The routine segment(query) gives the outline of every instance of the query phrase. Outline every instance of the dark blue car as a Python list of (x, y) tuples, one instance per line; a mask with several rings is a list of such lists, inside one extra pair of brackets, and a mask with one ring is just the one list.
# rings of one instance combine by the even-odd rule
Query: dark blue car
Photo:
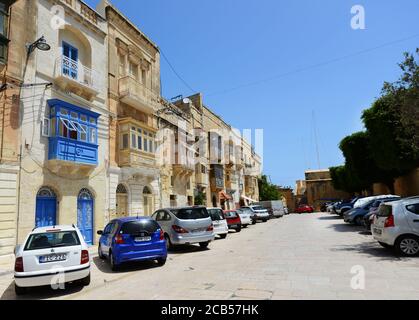
[(99, 257), (102, 259), (108, 258), (110, 262), (112, 270), (117, 270), (120, 265), (126, 262), (152, 260), (156, 260), (161, 267), (166, 263), (167, 255), (167, 249), (163, 231), (157, 222), (148, 217), (131, 217), (112, 220), (103, 231), (96, 232), (101, 235), (98, 249)]

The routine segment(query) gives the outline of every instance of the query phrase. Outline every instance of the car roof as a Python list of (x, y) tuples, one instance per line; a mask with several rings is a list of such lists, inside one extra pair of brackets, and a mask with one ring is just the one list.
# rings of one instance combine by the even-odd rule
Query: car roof
[(151, 217), (141, 216), (137, 216), (139, 217), (126, 217), (113, 219), (112, 221), (118, 221), (123, 223), (126, 222), (138, 221), (145, 220), (152, 220)]
[(222, 208), (218, 207), (208, 207), (205, 209), (210, 210), (210, 209), (215, 210), (213, 209), (224, 210)]
[(73, 225), (57, 225), (55, 226), (49, 226), (34, 228), (31, 233), (43, 233), (52, 232), (52, 230), (59, 231), (75, 231), (78, 229)]
[(157, 210), (157, 211), (166, 210), (170, 211), (173, 210), (190, 209), (197, 209), (201, 208), (208, 209), (204, 206), (186, 206), (184, 207), (173, 207), (165, 208)]

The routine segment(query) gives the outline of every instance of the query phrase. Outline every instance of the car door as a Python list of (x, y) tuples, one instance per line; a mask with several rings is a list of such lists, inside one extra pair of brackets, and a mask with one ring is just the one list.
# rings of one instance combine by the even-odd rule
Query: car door
[(109, 255), (109, 250), (111, 249), (112, 243), (113, 234), (115, 233), (115, 229), (117, 226), (116, 222), (112, 222), (107, 225), (101, 238), (101, 245), (102, 251), (105, 255)]
[(170, 216), (167, 212), (163, 210), (160, 210), (156, 212), (152, 217), (158, 223), (165, 233), (169, 233), (170, 229)]
[(419, 234), (419, 202), (415, 203), (414, 203), (404, 206), (405, 215), (406, 215), (408, 222), (409, 225), (416, 234)]

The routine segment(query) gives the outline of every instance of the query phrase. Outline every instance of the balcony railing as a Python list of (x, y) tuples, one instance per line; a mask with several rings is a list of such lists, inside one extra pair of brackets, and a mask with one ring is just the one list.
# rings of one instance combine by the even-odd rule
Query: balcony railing
[(123, 167), (139, 167), (143, 168), (145, 167), (152, 168), (156, 168), (157, 166), (156, 158), (154, 154), (142, 152), (142, 151), (131, 149), (119, 150), (119, 165)]
[(160, 100), (158, 95), (131, 76), (127, 76), (119, 79), (119, 93), (121, 101), (125, 103), (134, 107), (139, 110), (149, 114), (153, 113), (161, 108), (159, 102)]
[(99, 74), (93, 71), (89, 68), (83, 65), (79, 61), (75, 61), (63, 55), (58, 57), (56, 61), (56, 69), (55, 71), (56, 79), (68, 89), (75, 89), (75, 88), (83, 90), (90, 94), (97, 94), (98, 90), (96, 82), (99, 78)]

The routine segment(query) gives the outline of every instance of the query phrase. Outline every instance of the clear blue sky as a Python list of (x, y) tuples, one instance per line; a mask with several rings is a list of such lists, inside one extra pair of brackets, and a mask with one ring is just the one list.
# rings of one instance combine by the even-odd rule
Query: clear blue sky
[[(313, 127), (313, 109), (317, 125), (317, 132), (321, 167), (325, 168), (343, 163), (343, 158), (338, 147), (340, 140), (347, 135), (363, 128), (360, 119), (361, 111), (368, 107), (379, 94), (384, 81), (394, 81), (399, 74), (398, 63), (403, 60), (402, 53), (419, 47), (419, 36), (405, 41), (395, 42), (419, 34), (419, 0), (316, 0), (138, 0), (115, 0), (111, 1), (160, 47), (178, 72), (193, 89), (203, 93), (205, 103), (236, 128), (264, 129), (264, 171), (277, 184), (295, 186), (295, 180), (304, 178), (304, 170), (318, 168)], [(182, 94), (186, 96), (192, 93), (173, 73), (162, 58), (162, 80), (164, 97), (170, 98)], [(366, 30), (352, 30), (351, 25), (351, 6), (362, 3), (366, 12)], [(233, 90), (229, 89), (271, 78), (271, 80)], [(96, 6), (99, 0), (88, 0), (89, 5)], [(333, 63), (322, 64), (336, 59)]]

